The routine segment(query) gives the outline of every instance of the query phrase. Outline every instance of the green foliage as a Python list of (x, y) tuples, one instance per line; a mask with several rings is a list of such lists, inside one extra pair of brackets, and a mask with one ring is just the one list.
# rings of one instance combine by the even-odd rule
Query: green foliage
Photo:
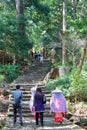
[(86, 101), (87, 99), (87, 81), (83, 75), (82, 74), (80, 75), (75, 69), (71, 72), (71, 74), (63, 76), (65, 77), (58, 78), (54, 80), (49, 80), (47, 84), (46, 83), (46, 88), (51, 91), (55, 89), (56, 87), (62, 90), (66, 98), (68, 98), (71, 102), (74, 101), (74, 102), (77, 101)]
[(71, 113), (75, 112), (75, 108), (71, 106), (74, 106), (74, 104), (75, 103), (71, 102), (68, 101), (67, 103), (68, 111), (72, 112)]
[(1, 74), (0, 75), (0, 86), (2, 86), (4, 79), (5, 81), (5, 76)]
[(1, 123), (0, 126), (1, 130), (3, 127), (3, 125)]
[(86, 73), (87, 71), (87, 61), (85, 61), (83, 67), (83, 69)]
[(68, 94), (68, 92), (67, 91), (70, 86), (71, 80), (70, 82), (69, 75), (66, 75), (66, 76), (59, 78), (58, 78), (54, 80), (49, 80), (47, 84), (46, 83), (46, 88), (50, 90), (51, 91), (55, 89), (56, 87), (62, 90), (63, 91), (65, 96), (69, 95)]
[[(46, 48), (49, 52), (51, 55), (51, 49), (54, 48), (56, 42), (56, 46), (60, 47), (61, 45), (61, 39), (59, 34), (61, 33), (62, 36), (62, 23), (63, 19), (62, 17), (63, 5), (63, 1), (59, 0), (55, 1), (56, 0), (28, 0), (24, 1), (24, 15), (21, 16), (22, 20), (19, 21), (25, 24), (23, 30), (18, 30), (18, 26), (19, 22), (16, 18), (16, 16), (15, 1), (11, 0), (9, 2), (3, 1), (4, 0), (0, 1), (0, 48), (1, 50), (8, 51), (8, 53), (12, 53), (15, 54), (17, 63), (24, 64), (28, 61), (27, 59), (28, 55), (27, 55), (29, 50), (33, 47), (37, 50), (38, 50), (44, 46), (46, 47)], [(70, 36), (66, 34), (67, 39), (66, 37), (67, 47), (66, 45), (69, 55), (69, 65), (73, 65), (78, 63), (81, 54), (80, 51), (75, 42), (75, 39), (79, 39), (79, 37), (84, 37), (86, 36), (87, 28), (87, 11), (86, 6), (87, 8), (87, 2), (85, 1), (84, 9), (81, 13), (84, 2), (81, 0), (77, 3), (71, 4), (73, 3), (69, 0), (66, 1), (67, 15), (67, 33), (69, 32)], [(71, 95), (74, 90), (75, 92), (75, 96), (79, 95), (80, 91), (83, 91), (81, 86), (84, 86), (84, 92), (86, 86), (85, 79), (81, 78), (82, 77), (76, 76), (79, 74), (74, 75), (72, 71), (72, 74), (69, 76), (65, 76), (62, 78), (57, 79), (53, 81), (48, 81), (49, 85), (47, 84), (49, 86), (50, 90), (53, 90), (56, 86), (61, 88), (64, 91), (65, 95), (70, 96), (70, 93)], [(2, 70), (2, 73), (6, 74), (9, 81), (12, 81), (17, 75), (17, 71), (15, 70), (18, 70), (17, 66), (7, 65), (5, 65)], [(61, 65), (62, 58), (61, 53), (61, 49), (59, 54), (58, 52), (58, 47), (56, 50), (56, 61), (57, 61), (54, 66), (58, 66)], [(22, 33), (19, 31), (23, 31), (24, 34), (22, 38), (17, 34)], [(75, 57), (77, 62), (73, 63), (72, 59)], [(86, 71), (87, 69), (86, 65), (84, 65), (84, 70)], [(77, 91), (80, 86), (80, 89), (77, 93)], [(79, 82), (78, 78), (80, 78)], [(77, 1), (72, 1), (75, 2)], [(75, 7), (73, 6), (76, 5)]]
[[(68, 30), (72, 33), (73, 32), (77, 32), (77, 35), (81, 37), (82, 38), (86, 36), (87, 29), (87, 25), (86, 22), (87, 24), (87, 19), (86, 14), (87, 16), (87, 9), (86, 11), (87, 6), (87, 2), (85, 0), (84, 2), (81, 0), (80, 2), (79, 0), (77, 4), (75, 8), (75, 6), (74, 7), (72, 3), (69, 2), (71, 1), (67, 2), (67, 9), (68, 9), (67, 13), (67, 17), (68, 25), (67, 23), (68, 27)], [(84, 8), (83, 10), (83, 6), (84, 4)], [(74, 3), (75, 4), (75, 0)], [(76, 11), (75, 9), (76, 7)]]
[[(63, 1), (59, 0), (56, 1), (52, 0), (28, 0), (24, 1), (24, 15), (20, 16), (22, 17), (22, 20), (20, 20), (20, 24), (21, 22), (25, 25), (23, 29), (24, 30), (18, 30), (18, 26), (19, 22), (16, 18), (16, 16), (15, 1), (10, 1), (8, 2), (4, 1), (0, 1), (0, 49), (4, 50), (8, 50), (9, 52), (13, 52), (16, 56), (18, 62), (20, 58), (21, 60), (25, 59), (29, 50), (33, 47), (37, 49), (37, 48), (41, 47), (46, 46), (47, 48), (54, 47), (54, 43), (58, 43), (61, 42), (61, 39), (59, 35), (60, 31), (62, 35), (62, 11)], [(78, 4), (75, 3), (76, 7), (76, 10), (74, 10), (74, 6), (70, 0), (68, 0), (67, 2), (66, 0), (67, 16), (67, 29), (68, 31), (71, 35), (75, 33), (75, 38), (77, 35), (82, 37), (83, 36), (85, 37), (87, 30), (87, 16), (86, 18), (87, 13), (86, 6), (87, 4), (85, 4), (83, 13), (82, 14), (82, 18), (80, 12), (82, 8), (83, 3), (82, 0), (78, 2)], [(55, 59), (61, 64), (61, 56), (59, 56), (56, 50), (57, 55), (55, 56), (59, 57)], [(23, 31), (24, 34), (23, 37), (19, 37), (21, 36), (17, 35), (23, 33), (19, 31)], [(71, 46), (71, 42), (73, 41), (70, 41), (70, 45), (69, 49), (70, 51), (73, 50)], [(69, 60), (72, 59), (71, 55), (69, 55)], [(77, 53), (77, 51), (75, 51), (75, 56)], [(69, 39), (66, 41), (68, 42), (70, 38), (69, 36)], [(57, 46), (62, 46), (58, 44)]]
[[(16, 13), (15, 4), (11, 1), (7, 2), (0, 2), (1, 9), (0, 12), (0, 35), (1, 33), (0, 38), (0, 49), (3, 50), (8, 51), (8, 53), (14, 53), (16, 57), (17, 59), (18, 57), (17, 62), (18, 62), (21, 56), (22, 61), (24, 59), (25, 59), (28, 53), (28, 49), (29, 51), (30, 47), (31, 49), (33, 44), (31, 43), (26, 35), (26, 34), (21, 37), (20, 38), (19, 33), (21, 33), (20, 29), (19, 31), (18, 29), (18, 25), (19, 23), (16, 18)], [(20, 16), (22, 17), (22, 21), (19, 22), (23, 22), (25, 21), (25, 17), (24, 16)], [(25, 31), (26, 30), (22, 30), (24, 34)]]
[(76, 100), (81, 101), (86, 101), (87, 99), (87, 81), (83, 75), (78, 73), (77, 71), (73, 73), (72, 74), (70, 78), (72, 82), (71, 83), (71, 87), (69, 89), (70, 94), (71, 94), (74, 99), (74, 101), (78, 101)]
[(9, 92), (5, 90), (4, 89), (3, 94), (5, 97), (9, 97)]
[(27, 0), (27, 4), (25, 0), (25, 5), (27, 5), (27, 7), (31, 7), (32, 5), (32, 8), (36, 8), (38, 12), (43, 13), (46, 15), (48, 15), (50, 9), (49, 8), (46, 4), (46, 3), (41, 4), (43, 3), (39, 0)]
[(8, 82), (12, 82), (19, 74), (20, 66), (18, 65), (13, 65), (7, 64), (9, 65), (0, 65), (0, 73), (3, 73), (4, 77), (5, 75), (5, 80)]

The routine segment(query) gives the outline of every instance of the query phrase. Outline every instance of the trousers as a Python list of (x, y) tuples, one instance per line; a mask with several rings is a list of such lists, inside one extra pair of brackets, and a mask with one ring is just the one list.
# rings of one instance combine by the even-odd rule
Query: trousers
[(39, 117), (38, 119), (40, 113), (40, 122), (42, 127), (43, 125), (43, 112), (36, 112), (36, 125), (38, 125), (38, 121)]
[(14, 117), (14, 123), (16, 123), (17, 119), (17, 112), (19, 115), (20, 123), (22, 123), (22, 107), (19, 103), (19, 105), (15, 104), (13, 104)]

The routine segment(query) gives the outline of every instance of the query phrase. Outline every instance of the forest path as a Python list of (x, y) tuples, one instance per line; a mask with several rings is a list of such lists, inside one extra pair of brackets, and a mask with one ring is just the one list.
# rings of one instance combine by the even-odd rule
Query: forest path
[[(45, 76), (46, 75), (51, 64), (49, 61), (45, 60), (43, 64), (42, 64), (38, 62), (34, 63), (32, 67), (31, 68), (27, 68), (27, 69), (24, 74), (16, 79), (10, 86), (11, 93), (14, 89), (15, 91), (15, 86), (16, 84), (20, 84), (21, 88), (21, 89), (23, 92), (23, 109), (22, 107), (23, 111), (23, 126), (20, 126), (19, 121), (19, 116), (17, 122), (14, 126), (13, 121), (13, 110), (12, 103), (13, 99), (11, 95), (9, 96), (10, 102), (8, 112), (8, 114), (5, 127), (4, 126), (3, 130), (84, 130), (84, 129), (72, 123), (66, 119), (64, 119), (64, 122), (60, 125), (54, 123), (54, 118), (52, 114), (50, 113), (50, 109), (49, 104), (51, 95), (49, 91), (44, 87), (43, 82), (42, 82)], [(41, 126), (36, 127), (35, 122), (35, 120), (34, 120), (29, 108), (29, 102), (31, 94), (30, 91), (31, 88), (36, 85), (37, 84), (38, 84), (42, 87), (42, 91), (45, 93), (47, 100), (47, 102), (45, 106), (46, 109), (44, 115), (44, 128), (41, 128)]]

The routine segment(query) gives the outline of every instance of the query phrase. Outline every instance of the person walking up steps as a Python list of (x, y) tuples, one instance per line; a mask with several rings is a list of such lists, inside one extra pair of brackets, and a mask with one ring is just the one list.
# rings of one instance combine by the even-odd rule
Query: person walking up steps
[(44, 126), (43, 121), (43, 114), (45, 109), (44, 104), (45, 102), (46, 104), (46, 99), (45, 95), (42, 91), (40, 87), (37, 87), (35, 96), (34, 97), (34, 105), (35, 109), (36, 121), (36, 126), (40, 125), (39, 124), (38, 117), (40, 113), (40, 121), (42, 128)]
[[(36, 93), (37, 85), (36, 86), (31, 88), (31, 96), (29, 104), (30, 110), (32, 114), (34, 117), (34, 119), (36, 119), (35, 112), (35, 110), (33, 106), (35, 93)], [(39, 117), (37, 118), (40, 118), (40, 114)]]
[(17, 118), (17, 111), (19, 113), (20, 123), (21, 127), (23, 125), (22, 116), (22, 99), (23, 95), (20, 89), (20, 85), (16, 85), (16, 90), (12, 93), (13, 99), (14, 97), (13, 105), (14, 119), (14, 124), (16, 124)]
[(62, 91), (58, 89), (54, 89), (56, 90), (52, 91), (52, 96), (50, 102), (50, 109), (52, 114), (53, 112), (54, 116), (54, 122), (59, 124), (63, 122), (65, 114), (66, 114), (67, 110), (66, 104), (66, 100), (64, 96), (63, 95)]

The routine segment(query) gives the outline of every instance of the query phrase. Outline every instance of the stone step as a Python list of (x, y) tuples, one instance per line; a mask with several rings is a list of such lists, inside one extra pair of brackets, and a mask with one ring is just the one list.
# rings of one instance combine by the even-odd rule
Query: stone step
[(34, 63), (31, 68), (34, 67), (39, 67), (37, 66), (42, 67), (46, 66), (46, 67), (50, 65), (50, 63), (45, 61), (44, 61), (42, 65), (40, 62), (38, 62)]
[[(31, 95), (31, 89), (24, 89), (26, 88), (20, 90), (23, 92), (23, 95), (27, 94)], [(42, 92), (47, 95), (50, 95), (51, 97), (51, 92), (48, 90), (42, 89)], [(12, 90), (11, 88), (10, 93), (11, 95), (14, 90), (15, 92), (15, 89)]]
[[(22, 117), (32, 117), (33, 116), (32, 113), (26, 112), (21, 114), (24, 116)], [(52, 117), (52, 114), (49, 112), (50, 113), (46, 112), (44, 113), (44, 117)], [(8, 116), (11, 117), (13, 117), (13, 112), (9, 111), (11, 112), (8, 112)], [(17, 118), (19, 116), (17, 113)]]
[[(20, 85), (20, 90), (29, 90), (34, 87), (38, 84), (40, 83), (34, 83), (36, 84), (31, 83), (34, 85), (31, 85), (25, 84), (17, 83), (14, 85), (9, 87), (11, 88), (8, 89), (12, 90), (16, 90), (16, 85), (18, 84)], [(38, 85), (41, 87), (42, 91), (45, 90), (47, 89), (43, 86)]]
[[(25, 114), (30, 114), (31, 116), (31, 112), (30, 109), (22, 109), (22, 112)], [(52, 115), (50, 112), (50, 109), (47, 110), (46, 108), (45, 113), (45, 114), (49, 115), (47, 114)], [(13, 108), (9, 108), (8, 112), (9, 111), (13, 113)]]
[[(23, 92), (23, 95), (27, 94), (26, 95), (28, 94), (31, 95), (31, 93), (30, 89), (28, 89), (26, 90), (25, 88), (20, 90)], [(50, 95), (51, 97), (51, 93), (47, 90), (42, 90), (43, 93), (47, 95)], [(11, 93), (16, 90), (14, 89), (15, 90), (11, 90), (10, 93)]]
[[(29, 102), (28, 104), (24, 105), (26, 104), (22, 105), (22, 109), (30, 111), (28, 110), (30, 110), (29, 106)], [(50, 106), (49, 105), (45, 105), (45, 110), (48, 111), (46, 110), (50, 111)], [(9, 111), (13, 110), (13, 105), (11, 103), (9, 106)]]
[[(23, 109), (29, 110), (29, 102), (28, 104), (24, 105), (26, 104), (22, 104), (22, 109)], [(44, 105), (45, 109), (50, 111), (50, 105), (48, 104), (46, 104)], [(9, 109), (13, 109), (13, 104), (10, 104), (9, 107)]]
[[(27, 91), (26, 91), (24, 92), (23, 93), (23, 98), (27, 98), (30, 99), (31, 95), (32, 94)], [(46, 97), (48, 98), (52, 96), (51, 95), (47, 90), (46, 92), (44, 92)], [(11, 100), (12, 99), (13, 99), (11, 94), (10, 96), (9, 94)]]
[[(20, 86), (20, 90), (25, 90), (23, 89), (27, 90), (31, 89), (31, 88), (36, 86), (37, 84), (24, 84), (18, 83), (21, 87)], [(16, 85), (18, 84), (12, 84), (9, 86), (10, 90), (15, 90), (16, 89)], [(45, 90), (47, 89), (43, 86), (45, 85), (38, 85), (39, 86), (43, 89), (41, 90)]]
[[(24, 101), (23, 103), (22, 101), (22, 107), (24, 108), (28, 108), (29, 106), (29, 102), (28, 101)], [(49, 108), (50, 104), (48, 101), (47, 101), (45, 105), (43, 105), (47, 108)], [(12, 107), (12, 103), (14, 102), (10, 101), (9, 107)]]
[[(29, 98), (25, 97), (24, 99), (23, 97), (23, 102), (26, 101), (30, 101), (30, 96)], [(50, 97), (47, 97), (46, 101), (47, 99), (47, 102), (50, 102)], [(13, 102), (13, 98), (12, 97), (10, 102)]]
[(40, 68), (45, 68), (50, 67), (48, 66), (52, 64), (44, 62), (43, 64), (42, 64), (38, 62), (36, 64), (35, 62), (32, 66), (31, 68), (30, 66), (30, 70), (33, 69), (35, 69), (39, 67)]
[[(19, 83), (21, 87), (20, 89), (25, 89), (23, 88), (29, 89), (36, 86), (37, 84), (32, 84), (34, 83), (30, 84), (25, 83), (27, 84), (23, 84)], [(11, 84), (10, 87), (10, 89), (15, 89), (15, 86), (18, 84)], [(44, 85), (38, 84), (38, 87), (39, 86), (43, 89), (45, 89)]]
[[(78, 126), (74, 124), (73, 124), (67, 120), (65, 119), (63, 123), (64, 124), (59, 125), (54, 123), (54, 118), (52, 114), (50, 112), (50, 103), (49, 105), (50, 97), (51, 95), (49, 91), (47, 90), (46, 89), (42, 83), (43, 79), (46, 74), (48, 69), (51, 64), (48, 60), (44, 60), (44, 63), (42, 64), (38, 62), (33, 63), (32, 67), (28, 67), (25, 72), (24, 75), (18, 77), (9, 87), (11, 91), (11, 92), (15, 90), (15, 86), (20, 83), (21, 89), (23, 92), (23, 100), (22, 104), (23, 118), (23, 126), (20, 126), (19, 121), (20, 120), (17, 120), (17, 124), (15, 125), (13, 125), (13, 108), (12, 103), (13, 99), (11, 95), (10, 95), (9, 99), (10, 99), (9, 109), (8, 110), (8, 114), (5, 127), (4, 126), (3, 130), (42, 130), (42, 128), (40, 126), (36, 127), (35, 125), (35, 121), (32, 114), (31, 113), (29, 108), (29, 104), (30, 96), (31, 96), (30, 89), (36, 85), (37, 84), (39, 84), (42, 88), (42, 90), (45, 94), (47, 98), (47, 101), (45, 106), (44, 119), (44, 126), (43, 130), (85, 130), (83, 129)], [(18, 114), (17, 115), (18, 117)]]
[[(29, 101), (28, 102), (30, 101), (30, 97), (29, 99), (25, 98), (23, 98), (23, 102)], [(47, 102), (50, 102), (50, 99), (47, 99)], [(13, 102), (13, 100), (12, 100), (8, 102)]]
[(15, 126), (13, 123), (13, 118), (12, 117), (8, 117), (7, 120), (6, 126), (2, 129), (5, 130), (84, 130), (84, 129), (80, 127), (75, 124), (72, 123), (66, 119), (64, 119), (63, 123), (59, 125), (54, 123), (54, 118), (52, 117), (44, 117), (44, 126), (42, 129), (40, 125), (37, 127), (36, 128), (35, 121), (33, 118), (34, 117), (27, 117), (29, 118), (25, 117), (23, 119), (23, 126), (20, 126), (19, 122), (18, 120)]

